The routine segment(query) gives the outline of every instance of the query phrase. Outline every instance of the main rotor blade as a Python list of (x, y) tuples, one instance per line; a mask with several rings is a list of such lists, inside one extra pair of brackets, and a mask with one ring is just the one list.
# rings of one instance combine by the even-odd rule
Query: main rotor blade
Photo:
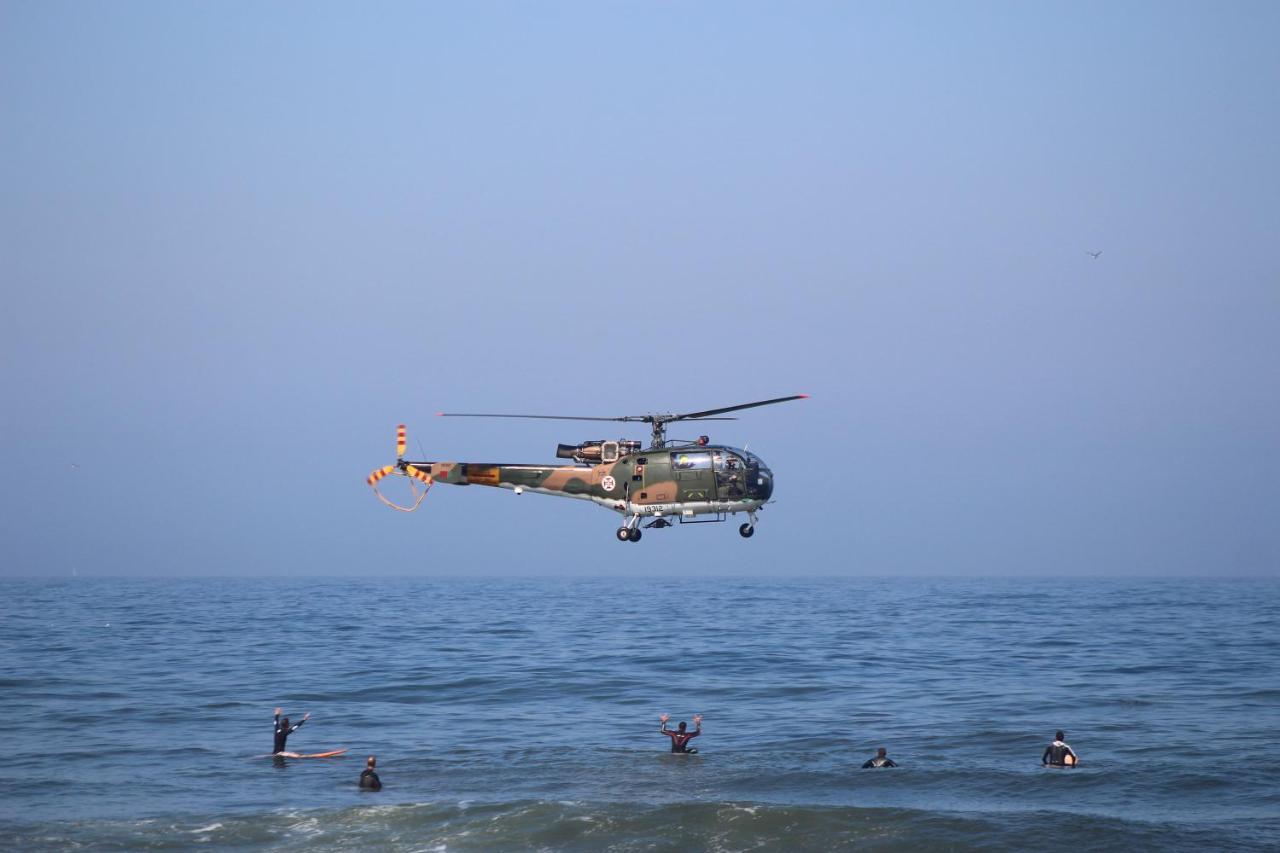
[(447, 417), (476, 417), (499, 418), (546, 419), (590, 421), (646, 421), (649, 419), (638, 416), (616, 417), (557, 416), (518, 414), (463, 413), (451, 413), (439, 412), (436, 416)]
[[(478, 417), (501, 418), (546, 419), (589, 421), (632, 422), (650, 423), (655, 419), (655, 415), (612, 417), (561, 416), (513, 414), (461, 413), (449, 413), (439, 412), (436, 416), (445, 417)], [(699, 420), (738, 420), (734, 417), (703, 417)], [(690, 417), (686, 415), (673, 416), (659, 415), (658, 417), (664, 420), (680, 419)]]
[(691, 419), (716, 419), (708, 416), (789, 401), (808, 398), (808, 394), (799, 394), (785, 397), (714, 409), (698, 412), (675, 415), (668, 419), (672, 421)]

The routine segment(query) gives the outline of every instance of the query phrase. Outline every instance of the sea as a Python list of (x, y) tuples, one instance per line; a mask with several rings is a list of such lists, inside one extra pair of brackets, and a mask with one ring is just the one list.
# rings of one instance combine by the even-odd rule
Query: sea
[[(218, 849), (466, 851), (1027, 850), (1280, 850), (1280, 581), (1273, 579), (730, 579), (688, 578), (498, 579), (63, 579), (0, 581), (0, 848), (12, 850)], [(336, 759), (271, 759), (274, 706), (296, 721), (311, 712), (287, 745), (300, 753), (349, 749)], [(658, 728), (664, 711), (676, 722), (704, 716), (697, 755), (673, 755)], [(1076, 769), (1045, 768), (1040, 755), (1059, 728), (1082, 760)], [(356, 781), (368, 755), (377, 755), (382, 791), (361, 791)], [(883, 745), (898, 768), (860, 769)]]

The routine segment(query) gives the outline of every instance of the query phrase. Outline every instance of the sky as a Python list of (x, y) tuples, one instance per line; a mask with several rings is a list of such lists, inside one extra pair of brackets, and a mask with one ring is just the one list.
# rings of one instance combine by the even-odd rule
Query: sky
[[(1280, 576), (1280, 5), (1265, 2), (877, 3), (0, 3), (0, 576), (610, 575), (688, 579), (728, 575)], [(386, 510), (363, 482), (370, 470), (393, 461), (395, 424), (407, 423), (411, 455), (441, 460), (550, 463), (557, 443), (646, 435), (591, 423), (441, 419), (438, 410), (610, 416), (702, 409), (797, 393), (812, 397), (669, 433), (748, 446), (773, 468), (778, 487), (751, 541), (729, 524), (654, 530), (638, 544), (616, 542), (617, 516), (585, 502), (437, 485), (413, 516)]]

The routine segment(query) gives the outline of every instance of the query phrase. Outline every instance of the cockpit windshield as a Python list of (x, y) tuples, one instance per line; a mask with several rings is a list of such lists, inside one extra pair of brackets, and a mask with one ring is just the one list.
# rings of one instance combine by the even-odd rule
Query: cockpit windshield
[(713, 451), (718, 492), (721, 499), (734, 499), (744, 497), (761, 501), (768, 501), (773, 491), (773, 474), (759, 457), (747, 451), (729, 447)]
[(768, 472), (768, 467), (761, 458), (748, 451), (731, 447), (726, 447), (725, 450), (732, 454), (735, 454), (745, 459), (745, 464), (751, 467), (757, 467)]

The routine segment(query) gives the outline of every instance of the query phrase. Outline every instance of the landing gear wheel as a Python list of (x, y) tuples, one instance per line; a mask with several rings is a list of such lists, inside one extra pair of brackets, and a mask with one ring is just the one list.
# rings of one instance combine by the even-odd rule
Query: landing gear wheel
[(744, 538), (750, 538), (754, 533), (754, 527), (748, 523), (744, 523), (739, 528), (740, 535)]
[(639, 542), (642, 536), (642, 532), (639, 528), (635, 528), (630, 531), (630, 541), (635, 542)]
[(617, 540), (625, 542), (631, 539), (631, 531), (626, 527), (619, 527), (616, 532)]

